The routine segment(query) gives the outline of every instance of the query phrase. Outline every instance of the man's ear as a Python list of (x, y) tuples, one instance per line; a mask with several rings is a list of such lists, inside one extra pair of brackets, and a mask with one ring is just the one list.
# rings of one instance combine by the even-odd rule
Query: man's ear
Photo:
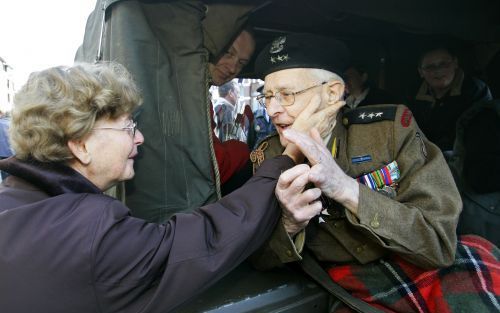
[(91, 157), (90, 153), (87, 148), (85, 140), (69, 140), (67, 144), (70, 150), (76, 159), (80, 161), (81, 164), (88, 165), (91, 161)]
[(339, 100), (341, 100), (344, 94), (345, 90), (345, 84), (338, 80), (332, 80), (327, 83), (328, 103), (333, 103)]

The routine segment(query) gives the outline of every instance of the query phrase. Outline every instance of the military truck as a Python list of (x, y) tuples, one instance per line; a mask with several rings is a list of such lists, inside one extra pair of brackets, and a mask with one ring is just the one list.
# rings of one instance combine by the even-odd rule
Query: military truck
[[(143, 93), (144, 105), (138, 119), (139, 127), (147, 139), (136, 162), (136, 177), (117, 194), (130, 206), (149, 213), (142, 218), (160, 223), (176, 212), (185, 212), (214, 201), (221, 197), (219, 176), (211, 139), (208, 62), (215, 60), (222, 54), (243, 25), (249, 23), (254, 28), (258, 51), (277, 36), (294, 32), (306, 32), (320, 34), (345, 41), (351, 49), (353, 56), (368, 65), (378, 86), (404, 98), (414, 92), (419, 81), (416, 69), (420, 47), (435, 39), (452, 41), (458, 48), (463, 68), (486, 80), (498, 98), (500, 92), (498, 85), (500, 38), (500, 2), (491, 0), (417, 0), (399, 1), (391, 0), (369, 1), (310, 0), (240, 1), (236, 0), (206, 1), (182, 0), (177, 1), (157, 0), (98, 0), (95, 9), (89, 17), (83, 42), (77, 53), (76, 61), (91, 61), (110, 60), (122, 63), (132, 72)], [(199, 296), (174, 311), (179, 312), (330, 312), (337, 300), (300, 270), (292, 265), (268, 272), (258, 272), (245, 262), (220, 281), (206, 288)], [(251, 61), (239, 77), (256, 78)]]

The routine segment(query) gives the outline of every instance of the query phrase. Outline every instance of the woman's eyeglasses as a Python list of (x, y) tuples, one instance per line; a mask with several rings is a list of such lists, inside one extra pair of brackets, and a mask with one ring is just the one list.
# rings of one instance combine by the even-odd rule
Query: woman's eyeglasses
[(126, 127), (105, 127), (93, 128), (93, 130), (104, 130), (108, 129), (113, 130), (127, 131), (132, 135), (130, 136), (135, 137), (136, 132), (137, 128), (137, 124), (134, 120), (131, 125)]

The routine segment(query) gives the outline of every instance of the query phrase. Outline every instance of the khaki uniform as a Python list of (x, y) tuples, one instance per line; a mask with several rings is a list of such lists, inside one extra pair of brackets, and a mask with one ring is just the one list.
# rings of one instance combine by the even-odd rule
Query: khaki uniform
[[(411, 112), (404, 106), (384, 105), (365, 107), (337, 114), (337, 123), (328, 144), (330, 151), (335, 139), (337, 148), (335, 157), (338, 164), (348, 175), (354, 178), (381, 168), (395, 160), (398, 164), (401, 175), (392, 193), (377, 192), (360, 183), (358, 218), (332, 199), (323, 202), (330, 215), (321, 215), (326, 222), (320, 223), (318, 217), (311, 220), (308, 226), (291, 241), (281, 222), (267, 243), (252, 258), (255, 266), (262, 269), (274, 267), (280, 264), (299, 260), (304, 245), (315, 254), (318, 260), (328, 262), (357, 262), (364, 264), (382, 258), (391, 253), (395, 253), (412, 263), (425, 268), (442, 267), (453, 263), (457, 240), (455, 231), (462, 205), (460, 196), (448, 167), (439, 149), (425, 138), (412, 118)], [(282, 153), (283, 149), (280, 144), (278, 136), (273, 136), (261, 143), (256, 151), (252, 152), (251, 158), (257, 168), (260, 161)]]

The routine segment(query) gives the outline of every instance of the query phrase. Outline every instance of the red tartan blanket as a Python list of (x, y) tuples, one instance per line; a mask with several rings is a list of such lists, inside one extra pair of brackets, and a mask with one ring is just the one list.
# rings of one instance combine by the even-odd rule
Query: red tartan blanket
[[(397, 257), (390, 260), (382, 260), (365, 265), (354, 265), (336, 266), (328, 270), (330, 277), (353, 295), (385, 312), (415, 312), (419, 313), (436, 312), (442, 313), (455, 312), (500, 312), (500, 250), (487, 240), (477, 236), (468, 235), (460, 238), (458, 245), (454, 264), (449, 267), (435, 270), (423, 270)], [(346, 307), (342, 307), (334, 312), (354, 312)]]

